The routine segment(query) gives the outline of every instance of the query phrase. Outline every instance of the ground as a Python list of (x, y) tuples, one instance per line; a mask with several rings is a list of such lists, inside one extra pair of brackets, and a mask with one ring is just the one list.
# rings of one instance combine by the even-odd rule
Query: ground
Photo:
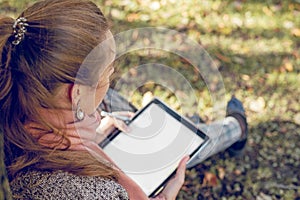
[[(216, 155), (199, 165), (187, 171), (186, 181), (177, 199), (255, 199), (259, 200), (280, 199), (300, 199), (300, 175), (299, 171), (300, 161), (300, 70), (300, 4), (298, 0), (268, 0), (264, 1), (254, 0), (247, 1), (241, 0), (203, 0), (199, 1), (169, 0), (126, 0), (122, 1), (112, 0), (97, 1), (104, 13), (111, 21), (113, 34), (134, 28), (149, 27), (164, 27), (175, 30), (202, 45), (211, 57), (221, 75), (225, 90), (224, 101), (228, 100), (233, 93), (244, 103), (248, 118), (249, 128), (249, 139), (243, 155), (239, 157), (230, 157), (226, 151)], [(169, 52), (161, 52), (138, 51), (126, 54), (119, 59), (116, 79), (129, 70), (130, 77), (135, 78), (140, 75), (135, 67), (150, 62), (162, 63), (175, 69), (189, 80), (196, 96), (201, 99), (201, 103), (194, 108), (191, 104), (188, 110), (197, 114), (208, 123), (214, 120), (212, 106), (211, 93), (201, 76), (197, 76), (193, 67), (185, 60)], [(150, 82), (134, 90), (129, 99), (139, 107), (147, 96), (158, 96), (177, 109), (181, 107), (180, 102), (176, 99), (176, 95), (184, 93), (180, 90), (171, 91), (160, 84)], [(0, 0), (0, 12), (14, 16), (25, 6), (32, 1), (14, 1)]]

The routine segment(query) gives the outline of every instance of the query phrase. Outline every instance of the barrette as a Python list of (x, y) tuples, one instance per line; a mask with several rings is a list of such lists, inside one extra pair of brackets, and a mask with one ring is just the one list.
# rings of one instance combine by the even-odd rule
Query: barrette
[(17, 45), (24, 39), (26, 31), (27, 31), (26, 27), (28, 26), (27, 19), (24, 17), (18, 17), (20, 18), (16, 19), (13, 25), (13, 33), (15, 38), (13, 42), (12, 40), (12, 44)]

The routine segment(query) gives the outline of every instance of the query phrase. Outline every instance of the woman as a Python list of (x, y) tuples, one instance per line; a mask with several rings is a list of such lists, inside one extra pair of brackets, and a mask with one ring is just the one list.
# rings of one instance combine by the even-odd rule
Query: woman
[[(0, 90), (1, 128), (4, 134), (5, 144), (5, 160), (10, 181), (11, 190), (15, 199), (131, 199), (143, 200), (148, 198), (142, 191), (139, 186), (118, 169), (97, 145), (101, 138), (97, 135), (96, 130), (101, 120), (96, 110), (104, 97), (109, 85), (109, 78), (114, 69), (110, 63), (113, 59), (113, 41), (104, 44), (104, 48), (96, 49), (97, 45), (111, 36), (107, 22), (103, 15), (97, 6), (89, 1), (77, 0), (46, 0), (34, 4), (23, 12), (17, 19), (5, 18), (0, 18), (0, 55), (1, 61), (0, 78)], [(178, 192), (184, 181), (185, 165), (188, 159), (183, 157), (175, 176), (155, 199), (175, 199)], [(105, 119), (106, 124), (102, 126), (102, 133), (106, 134), (115, 126), (121, 129), (126, 129), (125, 125), (120, 122), (116, 123), (111, 119)], [(92, 56), (93, 60), (86, 60), (87, 56)]]

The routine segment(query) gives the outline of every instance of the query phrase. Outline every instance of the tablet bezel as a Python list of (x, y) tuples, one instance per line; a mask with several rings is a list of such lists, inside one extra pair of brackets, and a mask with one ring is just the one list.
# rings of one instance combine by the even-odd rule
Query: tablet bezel
[[(137, 111), (131, 120), (127, 122), (128, 125), (133, 121), (142, 113), (152, 104), (155, 104), (161, 108), (175, 119), (184, 125), (194, 133), (200, 137), (204, 141), (189, 155), (191, 159), (200, 148), (204, 146), (207, 142), (209, 138), (209, 137), (194, 125), (194, 124), (184, 117), (180, 115), (174, 110), (167, 105), (159, 99), (157, 98), (153, 98), (148, 104), (141, 109)], [(154, 197), (163, 189), (165, 185), (169, 180), (176, 172), (177, 168), (176, 168), (153, 192), (148, 196), (150, 197)], [(111, 133), (106, 139), (99, 144), (100, 147), (103, 148), (111, 142), (115, 137), (119, 135), (122, 131), (121, 131), (117, 129)]]

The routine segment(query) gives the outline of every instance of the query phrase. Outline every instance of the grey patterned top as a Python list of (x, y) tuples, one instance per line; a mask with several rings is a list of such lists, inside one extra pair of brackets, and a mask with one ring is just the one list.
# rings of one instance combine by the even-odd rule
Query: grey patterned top
[(129, 200), (127, 193), (123, 187), (119, 184), (112, 180), (106, 179), (99, 177), (81, 176), (75, 175), (65, 172), (60, 171), (54, 172), (41, 171), (29, 170), (31, 171), (22, 172), (18, 174), (14, 180), (10, 182), (10, 186), (13, 194), (13, 199), (18, 199), (51, 200), (49, 199), (56, 200), (56, 199), (63, 200), (68, 199), (93, 200)]

